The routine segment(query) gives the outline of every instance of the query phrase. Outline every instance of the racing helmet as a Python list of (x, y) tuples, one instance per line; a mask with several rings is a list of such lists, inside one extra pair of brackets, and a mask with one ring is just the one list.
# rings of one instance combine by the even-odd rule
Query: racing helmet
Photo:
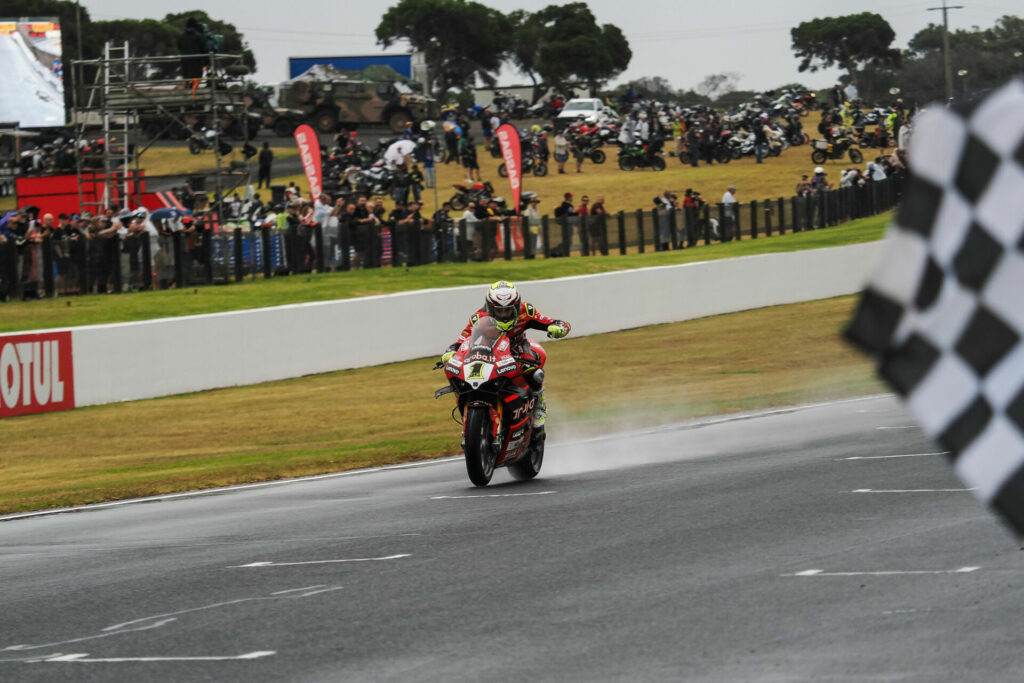
[(494, 319), (499, 329), (506, 333), (511, 331), (518, 318), (521, 304), (521, 298), (515, 285), (503, 280), (495, 282), (491, 285), (485, 298), (485, 308), (489, 316)]

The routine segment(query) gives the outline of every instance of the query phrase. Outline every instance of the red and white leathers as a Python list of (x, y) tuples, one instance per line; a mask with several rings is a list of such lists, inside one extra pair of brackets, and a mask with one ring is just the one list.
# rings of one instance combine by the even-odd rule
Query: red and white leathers
[[(567, 335), (570, 329), (569, 323), (540, 314), (532, 304), (524, 302), (520, 304), (518, 317), (512, 328), (508, 333), (512, 352), (519, 362), (530, 365), (536, 368), (542, 368), (546, 360), (546, 354), (540, 344), (528, 340), (525, 335), (526, 330), (530, 329), (546, 331), (552, 325), (561, 326)], [(488, 315), (486, 308), (481, 308), (472, 315), (468, 323), (458, 338), (449, 348), (454, 351), (469, 339), (472, 328), (479, 319)]]

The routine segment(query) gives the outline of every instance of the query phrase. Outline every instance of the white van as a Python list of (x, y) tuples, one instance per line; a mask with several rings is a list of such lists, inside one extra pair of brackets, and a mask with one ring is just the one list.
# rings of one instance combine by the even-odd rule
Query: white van
[(600, 98), (573, 98), (566, 103), (556, 119), (556, 123), (562, 128), (578, 120), (582, 120), (589, 116), (595, 116), (600, 124), (610, 118), (606, 106)]

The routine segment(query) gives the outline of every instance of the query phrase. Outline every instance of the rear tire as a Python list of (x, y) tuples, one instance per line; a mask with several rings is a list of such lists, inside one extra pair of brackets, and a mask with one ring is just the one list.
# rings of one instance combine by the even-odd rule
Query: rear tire
[(606, 153), (602, 150), (599, 149), (594, 151), (590, 154), (590, 160), (595, 164), (603, 164), (606, 160)]
[(546, 176), (548, 172), (548, 168), (546, 164), (542, 161), (538, 161), (534, 163), (533, 170), (533, 175), (537, 177), (542, 177)]
[(827, 155), (825, 151), (820, 150), (816, 150), (811, 153), (811, 159), (812, 163), (820, 165), (820, 164), (824, 164), (827, 160)]
[(716, 162), (723, 163), (729, 163), (732, 159), (732, 152), (729, 148), (725, 147), (720, 147), (714, 151), (714, 158)]
[(452, 197), (449, 202), (454, 210), (458, 211), (465, 210), (468, 205), (464, 195), (458, 194)]
[(651, 166), (654, 171), (664, 171), (666, 168), (666, 163), (663, 157), (657, 156), (651, 160)]
[(396, 133), (402, 133), (412, 122), (412, 118), (408, 111), (400, 110), (390, 114), (388, 118), (388, 124), (391, 130)]
[(484, 487), (490, 482), (494, 469), (494, 460), (490, 444), (490, 433), (491, 425), (489, 408), (485, 406), (471, 406), (467, 411), (465, 433), (465, 446), (464, 450), (468, 476), (475, 486)]
[(498, 175), (503, 178), (508, 177), (507, 169), (504, 162), (498, 165), (497, 171)]
[(317, 112), (314, 116), (314, 123), (318, 132), (323, 133), (332, 133), (338, 131), (338, 118), (336, 113), (331, 110), (324, 109)]
[(635, 167), (635, 160), (630, 156), (620, 156), (618, 159), (618, 164), (620, 169), (626, 171), (632, 171)]
[(195, 139), (189, 139), (188, 144), (188, 148), (191, 154), (196, 155), (201, 154), (204, 148), (201, 142)]
[(539, 472), (543, 463), (545, 435), (544, 432), (538, 435), (535, 432), (528, 456), (523, 458), (507, 467), (512, 477), (517, 480), (529, 480), (535, 478)]
[(863, 162), (863, 155), (861, 151), (855, 148), (851, 148), (849, 151), (849, 155), (852, 162), (856, 164)]

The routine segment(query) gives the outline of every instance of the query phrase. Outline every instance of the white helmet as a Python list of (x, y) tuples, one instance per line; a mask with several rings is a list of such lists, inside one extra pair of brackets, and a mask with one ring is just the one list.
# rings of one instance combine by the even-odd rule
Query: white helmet
[(596, 116), (590, 115), (585, 118), (585, 122), (589, 125), (594, 125), (598, 122)]
[(814, 173), (817, 174), (821, 174), (825, 173), (824, 167), (818, 166), (814, 168)]
[(485, 307), (488, 315), (494, 319), (499, 329), (505, 332), (511, 331), (518, 318), (520, 310), (521, 298), (515, 285), (509, 282), (503, 280), (495, 282), (491, 285), (485, 298)]

